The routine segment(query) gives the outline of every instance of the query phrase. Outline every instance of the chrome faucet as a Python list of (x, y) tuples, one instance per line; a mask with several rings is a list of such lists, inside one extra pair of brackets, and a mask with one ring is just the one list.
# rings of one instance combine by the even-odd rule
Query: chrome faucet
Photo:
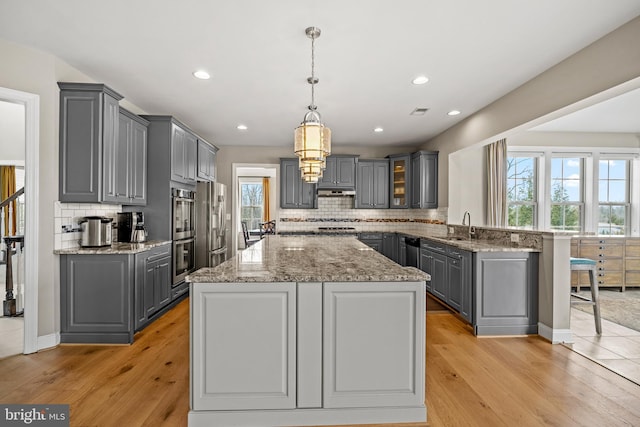
[[(468, 238), (471, 239), (472, 233), (471, 221), (470, 217), (470, 213), (467, 211), (465, 211), (465, 212), (463, 215), (462, 225), (468, 225)], [(466, 219), (468, 219), (468, 224), (466, 223)]]

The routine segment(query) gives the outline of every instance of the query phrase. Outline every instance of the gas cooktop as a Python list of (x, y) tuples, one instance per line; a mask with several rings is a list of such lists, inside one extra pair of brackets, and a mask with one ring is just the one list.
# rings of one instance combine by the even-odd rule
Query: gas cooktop
[(355, 227), (318, 227), (318, 230), (323, 231), (355, 231)]

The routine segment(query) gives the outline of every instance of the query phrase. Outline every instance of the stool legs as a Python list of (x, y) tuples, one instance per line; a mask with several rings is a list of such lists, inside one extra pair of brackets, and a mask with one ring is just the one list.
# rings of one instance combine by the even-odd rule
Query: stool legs
[(602, 331), (599, 300), (599, 293), (598, 284), (595, 277), (595, 268), (589, 270), (589, 274), (590, 286), (592, 296), (594, 317), (596, 330), (597, 334), (601, 335)]

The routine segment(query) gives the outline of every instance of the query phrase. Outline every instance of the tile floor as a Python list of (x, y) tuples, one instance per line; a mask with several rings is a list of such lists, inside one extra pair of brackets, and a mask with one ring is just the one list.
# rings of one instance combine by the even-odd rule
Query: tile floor
[(575, 343), (566, 345), (575, 351), (640, 385), (640, 332), (635, 331), (602, 318), (602, 333), (599, 337), (595, 331), (594, 315), (572, 308), (571, 313), (571, 328)]
[(24, 344), (24, 321), (23, 317), (0, 317), (0, 359), (13, 355), (19, 354), (23, 352)]

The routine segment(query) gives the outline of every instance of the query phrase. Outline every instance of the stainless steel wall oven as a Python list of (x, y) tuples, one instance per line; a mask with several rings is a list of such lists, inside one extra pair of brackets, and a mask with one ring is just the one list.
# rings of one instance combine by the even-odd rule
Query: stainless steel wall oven
[(172, 214), (173, 222), (172, 226), (173, 254), (174, 263), (173, 268), (173, 285), (175, 286), (183, 282), (185, 277), (195, 269), (195, 238), (196, 216), (195, 212), (196, 208), (195, 192), (192, 191), (174, 188), (172, 191)]

